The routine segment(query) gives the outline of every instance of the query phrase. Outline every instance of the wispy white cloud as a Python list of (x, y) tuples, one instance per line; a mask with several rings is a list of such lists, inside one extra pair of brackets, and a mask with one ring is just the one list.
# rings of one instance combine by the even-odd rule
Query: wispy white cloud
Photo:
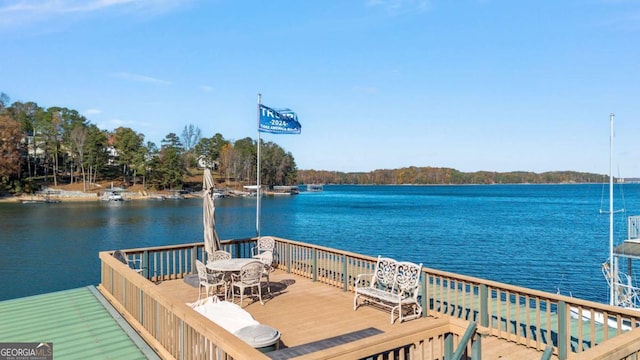
[(4, 2), (0, 8), (0, 13), (13, 14), (25, 14), (29, 13), (36, 14), (53, 14), (87, 12), (97, 11), (102, 9), (119, 6), (127, 6), (141, 2), (137, 0), (95, 0), (91, 1), (61, 0), (29, 1), (25, 0), (17, 1), (13, 1), (9, 0)]
[(102, 129), (112, 130), (121, 127), (129, 127), (133, 129), (139, 130), (143, 130), (151, 126), (151, 124), (147, 122), (131, 120), (125, 120), (118, 118), (112, 118), (103, 123), (98, 124), (97, 126)]
[(135, 14), (139, 13), (145, 16), (156, 13), (163, 13), (179, 7), (194, 0), (2, 0), (0, 3), (0, 26), (6, 27), (19, 26), (23, 26), (51, 19), (59, 21), (61, 16), (70, 15), (79, 15), (97, 13), (112, 10), (116, 10)]
[(205, 85), (201, 85), (200, 88), (201, 91), (209, 93), (208, 92), (214, 91), (213, 90), (215, 89), (211, 86)]
[(164, 85), (169, 85), (172, 83), (169, 81), (160, 79), (148, 76), (137, 74), (130, 73), (126, 72), (117, 72), (108, 74), (110, 77), (122, 79), (130, 81), (148, 83)]
[(367, 5), (371, 7), (375, 7), (380, 8), (387, 12), (390, 15), (400, 15), (410, 13), (423, 12), (429, 10), (431, 5), (431, 0), (368, 0)]
[(102, 113), (102, 111), (98, 109), (88, 109), (84, 111), (84, 115), (88, 116), (91, 115), (97, 115)]

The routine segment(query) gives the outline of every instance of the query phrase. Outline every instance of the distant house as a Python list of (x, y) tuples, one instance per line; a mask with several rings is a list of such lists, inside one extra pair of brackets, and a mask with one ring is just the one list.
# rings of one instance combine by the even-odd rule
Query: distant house
[(33, 133), (29, 133), (21, 142), (26, 145), (28, 155), (32, 158), (43, 158), (45, 154), (44, 147), (45, 142), (42, 140), (37, 138)]
[(118, 165), (116, 161), (119, 155), (114, 145), (115, 139), (115, 134), (111, 132), (108, 136), (107, 143), (107, 149), (106, 147), (108, 158), (108, 164), (109, 166), (113, 166)]

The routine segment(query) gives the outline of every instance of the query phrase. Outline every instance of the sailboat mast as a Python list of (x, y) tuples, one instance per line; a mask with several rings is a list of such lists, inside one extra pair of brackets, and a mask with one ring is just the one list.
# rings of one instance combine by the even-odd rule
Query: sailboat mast
[(617, 270), (614, 266), (613, 244), (614, 238), (614, 225), (613, 194), (613, 148), (614, 128), (613, 124), (614, 114), (610, 113), (610, 148), (609, 171), (609, 254), (609, 266), (611, 275), (610, 288), (610, 305), (615, 305), (615, 290), (617, 286)]

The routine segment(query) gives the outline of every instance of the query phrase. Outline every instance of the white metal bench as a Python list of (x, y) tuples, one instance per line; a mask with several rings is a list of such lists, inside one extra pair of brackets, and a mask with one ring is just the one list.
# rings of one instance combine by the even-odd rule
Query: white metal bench
[[(422, 313), (422, 308), (418, 300), (420, 285), (420, 277), (422, 264), (416, 264), (409, 262), (399, 262), (393, 259), (379, 256), (373, 273), (358, 275), (355, 284), (354, 311), (359, 307), (358, 299), (362, 299), (362, 304), (374, 303), (391, 309), (391, 323), (394, 323), (394, 314), (397, 309), (399, 322), (420, 317)], [(403, 314), (403, 307), (409, 307), (413, 312), (406, 315)]]

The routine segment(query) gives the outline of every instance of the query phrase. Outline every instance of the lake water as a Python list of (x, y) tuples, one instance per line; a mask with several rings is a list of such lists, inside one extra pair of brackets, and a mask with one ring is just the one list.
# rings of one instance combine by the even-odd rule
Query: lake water
[[(376, 256), (380, 254), (407, 261), (422, 262), (424, 266), (551, 292), (558, 289), (584, 299), (606, 302), (608, 291), (599, 267), (608, 257), (608, 215), (599, 213), (600, 209), (608, 210), (608, 185), (586, 185), (361, 186), (325, 186), (321, 193), (302, 193), (298, 196), (264, 197), (261, 203), (261, 233)], [(202, 203), (200, 199), (181, 200), (145, 200), (114, 203), (92, 202), (45, 204), (0, 203), (0, 300), (90, 285), (99, 283), (98, 251), (198, 242), (202, 240)], [(255, 198), (216, 199), (216, 229), (221, 239), (255, 237)], [(622, 198), (616, 185), (616, 208), (626, 207), (627, 214), (616, 214), (616, 242), (626, 237), (626, 215), (640, 215), (640, 184), (626, 184)]]

